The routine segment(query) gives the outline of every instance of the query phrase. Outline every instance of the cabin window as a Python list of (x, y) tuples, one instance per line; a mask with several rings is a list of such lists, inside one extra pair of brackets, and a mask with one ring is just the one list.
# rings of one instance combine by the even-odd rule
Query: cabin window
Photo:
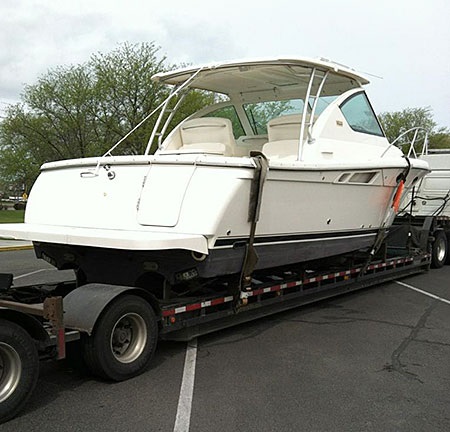
[(352, 96), (343, 103), (340, 108), (345, 118), (349, 125), (354, 131), (380, 136), (384, 136), (375, 114), (369, 102), (365, 93), (358, 93)]
[(302, 99), (291, 99), (293, 100), (259, 102), (259, 103), (244, 104), (243, 107), (253, 131), (254, 135), (263, 135), (267, 134), (267, 122), (273, 118), (291, 114), (302, 114), (304, 103)]
[(237, 139), (242, 136), (246, 135), (243, 128), (234, 106), (226, 106), (218, 109), (212, 112), (207, 114), (208, 117), (213, 117), (226, 118), (230, 120), (232, 124), (234, 138)]

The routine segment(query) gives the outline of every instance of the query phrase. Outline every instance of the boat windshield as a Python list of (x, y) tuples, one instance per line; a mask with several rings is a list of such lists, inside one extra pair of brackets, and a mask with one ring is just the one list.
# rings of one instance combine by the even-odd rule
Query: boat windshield
[(244, 104), (243, 107), (254, 134), (257, 135), (267, 134), (267, 123), (272, 119), (280, 116), (292, 114), (302, 114), (304, 106), (304, 101), (300, 99), (290, 99), (292, 100), (274, 101), (268, 101)]

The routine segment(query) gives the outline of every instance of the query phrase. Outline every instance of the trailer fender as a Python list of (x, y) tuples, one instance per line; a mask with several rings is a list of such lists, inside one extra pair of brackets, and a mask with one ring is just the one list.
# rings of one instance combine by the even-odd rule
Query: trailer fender
[(0, 318), (6, 320), (13, 322), (23, 328), (30, 336), (34, 340), (38, 342), (40, 348), (44, 348), (50, 345), (50, 339), (49, 335), (42, 325), (39, 320), (32, 316), (21, 312), (6, 308), (0, 307)]
[(72, 291), (64, 297), (64, 319), (65, 327), (87, 333), (91, 335), (98, 319), (105, 307), (113, 300), (124, 293), (135, 294), (146, 299), (153, 307), (157, 316), (159, 315), (158, 310), (155, 308), (156, 300), (151, 294), (144, 290), (139, 288), (96, 283), (91, 283), (79, 287)]

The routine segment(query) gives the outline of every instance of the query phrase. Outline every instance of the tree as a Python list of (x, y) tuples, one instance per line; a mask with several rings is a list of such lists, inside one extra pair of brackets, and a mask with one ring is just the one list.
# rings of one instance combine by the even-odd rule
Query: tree
[(2, 177), (12, 185), (25, 185), (25, 189), (29, 188), (39, 172), (39, 168), (45, 161), (88, 156), (94, 149), (95, 137), (91, 126), (93, 122), (93, 105), (96, 101), (92, 94), (92, 80), (87, 69), (83, 66), (65, 68), (58, 68), (41, 77), (35, 85), (26, 86), (22, 98), (23, 102), (11, 106), (7, 109), (5, 118), (0, 126), (0, 165)]
[[(168, 96), (168, 88), (151, 80), (153, 74), (170, 70), (175, 66), (166, 65), (166, 58), (159, 56), (159, 48), (152, 43), (132, 44), (124, 43), (110, 53), (93, 55), (88, 62), (75, 66), (61, 67), (51, 70), (37, 80), (36, 84), (25, 86), (20, 103), (10, 106), (0, 126), (0, 176), (9, 182), (31, 186), (42, 164), (48, 161), (102, 155), (151, 113)], [(144, 150), (157, 117), (153, 117), (121, 143), (120, 154), (140, 154)], [(195, 91), (186, 96), (171, 126), (212, 101), (212, 96), (205, 92)]]
[(410, 129), (416, 127), (421, 127), (428, 131), (429, 137), (429, 148), (450, 148), (450, 131), (444, 127), (438, 127), (437, 123), (434, 121), (432, 111), (430, 107), (426, 107), (424, 108), (407, 108), (401, 111), (389, 112), (384, 112), (379, 115), (379, 119), (382, 125), (388, 140), (392, 142), (400, 135)]
[(438, 148), (445, 149), (450, 149), (450, 133), (448, 129), (444, 129), (444, 132), (441, 128), (439, 132), (433, 134), (430, 138), (430, 147), (433, 148), (440, 149)]
[[(102, 141), (102, 151), (105, 151), (124, 136), (145, 118), (168, 94), (166, 89), (151, 80), (152, 75), (167, 69), (164, 65), (165, 58), (158, 59), (157, 50), (153, 44), (130, 45), (125, 43), (118, 49), (106, 54), (97, 54), (92, 56), (90, 64), (92, 74), (95, 78), (94, 91), (97, 100), (95, 129), (97, 135)], [(145, 140), (149, 135), (154, 123), (154, 118), (127, 139), (122, 148), (127, 152), (136, 154), (142, 152), (145, 147)]]

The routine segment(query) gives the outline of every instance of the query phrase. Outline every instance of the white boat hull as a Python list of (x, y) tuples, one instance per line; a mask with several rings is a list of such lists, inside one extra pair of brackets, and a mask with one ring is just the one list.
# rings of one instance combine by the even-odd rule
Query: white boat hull
[[(60, 268), (81, 267), (91, 281), (110, 279), (127, 278), (120, 283), (134, 284), (150, 269), (156, 270), (171, 282), (176, 282), (176, 274), (194, 268), (202, 278), (241, 272), (251, 226), (248, 218), (250, 191), (255, 169), (251, 158), (231, 158), (227, 161), (196, 158), (166, 158), (163, 163), (150, 157), (140, 158), (119, 157), (111, 160), (107, 168), (95, 170), (96, 165), (90, 160), (62, 164), (57, 162), (43, 170), (31, 193), (24, 226), (3, 226), (3, 235), (35, 241), (38, 254)], [(259, 257), (257, 268), (275, 267), (298, 262), (307, 261), (371, 247), (380, 228), (389, 227), (395, 215), (391, 205), (399, 176), (407, 166), (389, 166), (388, 162), (383, 166), (367, 166), (317, 167), (298, 164), (271, 166), (264, 184), (259, 218), (256, 229), (255, 247)], [(413, 167), (408, 176), (407, 185), (424, 170)], [(128, 271), (117, 263), (127, 257)], [(86, 259), (92, 253), (96, 259)]]

